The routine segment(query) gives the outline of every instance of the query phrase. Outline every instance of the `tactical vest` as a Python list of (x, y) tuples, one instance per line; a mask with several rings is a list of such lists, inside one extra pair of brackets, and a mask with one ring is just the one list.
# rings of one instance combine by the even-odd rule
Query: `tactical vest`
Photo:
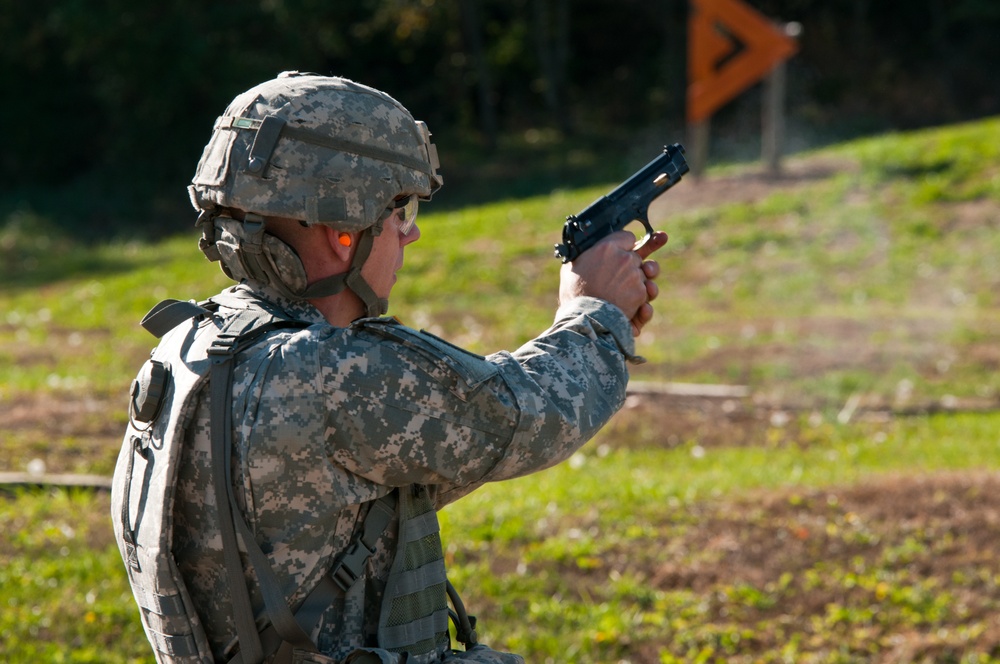
[[(141, 615), (143, 626), (159, 663), (180, 664), (213, 661), (210, 645), (172, 553), (172, 518), (177, 474), (185, 430), (194, 416), (199, 391), (208, 383), (211, 398), (212, 462), (216, 513), (222, 541), (240, 649), (229, 662), (254, 664), (275, 653), (275, 661), (297, 661), (301, 652), (309, 662), (333, 662), (318, 653), (309, 635), (334, 597), (347, 597), (347, 606), (363, 607), (364, 571), (375, 544), (395, 514), (399, 519), (398, 542), (382, 605), (377, 648), (356, 652), (346, 661), (420, 664), (481, 653), (484, 661), (523, 662), (520, 657), (498, 653), (476, 643), (474, 618), (469, 618), (446, 577), (437, 516), (425, 486), (402, 488), (373, 503), (359, 533), (322, 581), (293, 613), (275, 576), (235, 502), (230, 474), (232, 366), (237, 353), (275, 338), (275, 333), (307, 327), (268, 303), (232, 292), (200, 304), (170, 300), (160, 303), (143, 319), (143, 327), (162, 339), (132, 385), (129, 423), (115, 471), (112, 493), (112, 514), (116, 538)], [(258, 633), (244, 577), (241, 550), (253, 566), (264, 599), (268, 626)], [(458, 640), (466, 644), (466, 654), (449, 650), (448, 614), (456, 621)], [(243, 310), (237, 316), (223, 317), (216, 314), (220, 303)], [(450, 597), (457, 610), (447, 608)]]

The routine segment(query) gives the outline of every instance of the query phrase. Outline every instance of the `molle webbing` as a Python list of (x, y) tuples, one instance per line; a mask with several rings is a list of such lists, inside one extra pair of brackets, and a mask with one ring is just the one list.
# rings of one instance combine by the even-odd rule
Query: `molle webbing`
[[(222, 539), (229, 555), (228, 572), (240, 648), (230, 660), (231, 664), (249, 664), (275, 653), (274, 661), (291, 661), (291, 647), (314, 651), (309, 634), (334, 599), (364, 589), (364, 583), (356, 583), (365, 573), (369, 557), (394, 514), (400, 516), (398, 541), (383, 600), (378, 632), (378, 646), (393, 653), (405, 653), (408, 664), (425, 664), (439, 660), (450, 648), (448, 629), (448, 589), (436, 511), (426, 486), (403, 487), (374, 503), (350, 550), (359, 549), (356, 561), (349, 551), (292, 614), (265, 555), (256, 544), (231, 493), (228, 408), (217, 408), (231, 400), (231, 369), (239, 352), (267, 338), (269, 331), (301, 328), (307, 324), (284, 318), (287, 314), (238, 293), (227, 293), (201, 304), (171, 300), (158, 304), (143, 321), (143, 326), (158, 337), (167, 335), (152, 358), (171, 368), (171, 387), (163, 396), (171, 416), (132, 422), (119, 461), (113, 498), (116, 533), (148, 636), (161, 662), (193, 664), (211, 659), (211, 649), (170, 550), (173, 495), (182, 442), (182, 428), (193, 408), (194, 397), (207, 378), (211, 392), (213, 445), (219, 476), (214, 479)], [(258, 635), (238, 553), (242, 547), (257, 574), (269, 625)], [(206, 324), (220, 305), (242, 311), (237, 315)], [(129, 506), (141, 496), (137, 517), (132, 520)], [(171, 331), (194, 318), (189, 327)]]
[(416, 485), (410, 489), (401, 489), (399, 499), (400, 526), (397, 550), (384, 595), (378, 635), (379, 646), (393, 652), (408, 653), (408, 662), (415, 664), (436, 661), (449, 646), (448, 625), (447, 583), (437, 515), (426, 487)]

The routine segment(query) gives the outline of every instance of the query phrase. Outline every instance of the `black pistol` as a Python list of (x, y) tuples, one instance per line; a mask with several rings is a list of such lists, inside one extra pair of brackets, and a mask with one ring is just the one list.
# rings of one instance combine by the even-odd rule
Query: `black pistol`
[(641, 221), (646, 231), (646, 235), (637, 246), (645, 242), (654, 231), (648, 220), (648, 208), (652, 201), (676, 184), (689, 169), (684, 157), (684, 148), (678, 143), (665, 147), (662, 153), (608, 194), (600, 198), (576, 215), (569, 215), (563, 229), (563, 243), (555, 245), (554, 255), (564, 263), (572, 261), (604, 237), (614, 232), (621, 230), (634, 221)]

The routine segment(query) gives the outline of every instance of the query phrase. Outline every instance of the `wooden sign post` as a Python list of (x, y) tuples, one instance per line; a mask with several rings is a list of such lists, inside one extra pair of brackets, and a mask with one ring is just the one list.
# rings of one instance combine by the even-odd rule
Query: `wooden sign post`
[[(767, 75), (797, 51), (797, 43), (762, 15), (739, 0), (692, 0), (688, 34), (689, 48), (688, 61), (687, 120), (691, 131), (692, 151), (691, 167), (694, 174), (699, 176), (703, 172), (707, 158), (708, 122), (713, 113), (740, 93)], [(764, 138), (766, 159), (777, 171), (780, 152), (780, 135), (783, 120), (773, 114), (780, 113), (780, 102), (772, 96), (780, 93), (783, 98), (783, 77), (779, 74), (772, 82), (770, 110), (765, 112), (764, 127), (770, 127), (771, 136)]]

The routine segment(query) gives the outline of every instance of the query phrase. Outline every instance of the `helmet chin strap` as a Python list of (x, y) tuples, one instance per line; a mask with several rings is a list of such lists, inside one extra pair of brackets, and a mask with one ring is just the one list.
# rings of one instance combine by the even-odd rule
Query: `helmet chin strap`
[[(204, 213), (198, 218), (206, 233), (199, 244), (208, 259), (221, 262), (226, 275), (237, 280), (248, 278), (270, 285), (288, 299), (307, 300), (335, 295), (349, 289), (361, 300), (367, 317), (383, 316), (388, 311), (388, 300), (377, 295), (361, 273), (362, 267), (372, 252), (375, 237), (381, 233), (384, 220), (380, 219), (372, 226), (361, 231), (357, 247), (347, 272), (328, 276), (302, 287), (295, 287), (280, 276), (276, 261), (282, 261), (286, 271), (299, 272), (303, 283), (306, 277), (304, 267), (294, 249), (273, 236), (265, 236), (265, 219), (254, 213), (247, 213), (243, 221), (210, 213)], [(219, 247), (225, 250), (225, 259)]]
[(341, 292), (345, 287), (354, 293), (362, 302), (366, 310), (365, 317), (376, 317), (384, 315), (388, 310), (388, 299), (378, 297), (361, 273), (361, 268), (369, 256), (373, 247), (374, 239), (381, 231), (382, 222), (380, 220), (376, 225), (368, 228), (361, 232), (359, 240), (350, 268), (347, 273), (328, 276), (310, 284), (301, 297), (305, 298), (320, 297)]

